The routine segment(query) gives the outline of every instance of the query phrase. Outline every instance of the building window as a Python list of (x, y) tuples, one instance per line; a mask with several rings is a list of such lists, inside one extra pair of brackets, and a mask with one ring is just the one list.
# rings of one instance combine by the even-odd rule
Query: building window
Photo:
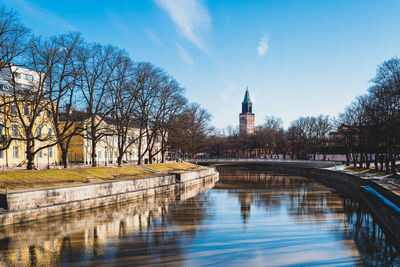
[(11, 114), (12, 116), (16, 116), (17, 114), (17, 107), (14, 105), (12, 105), (11, 108)]
[(3, 125), (0, 125), (0, 136), (3, 136), (4, 134), (3, 129)]
[(22, 78), (28, 81), (33, 81), (33, 76), (28, 74), (24, 74), (23, 73)]
[(49, 126), (48, 131), (47, 137), (50, 139), (52, 135), (52, 128), (50, 127)]
[(43, 157), (43, 153), (41, 152), (44, 150), (40, 150), (38, 153), (38, 157), (41, 159)]
[(109, 154), (110, 156), (110, 160), (114, 159), (113, 158), (113, 152), (111, 150)]
[(101, 156), (101, 151), (98, 151), (98, 157), (100, 160)]
[(47, 115), (47, 119), (51, 119), (51, 113), (48, 109), (46, 113)]
[(37, 138), (41, 138), (42, 134), (42, 129), (39, 125), (36, 129), (36, 134)]
[(18, 124), (12, 124), (12, 137), (19, 137)]
[(30, 113), (30, 111), (29, 106), (24, 106), (24, 116), (29, 117)]
[(29, 90), (33, 88), (33, 87), (28, 85), (22, 84), (20, 84), (20, 87), (23, 89), (29, 89)]
[(48, 150), (48, 154), (49, 158), (53, 158), (53, 147), (49, 147)]
[(14, 146), (13, 149), (13, 158), (19, 158), (19, 150), (17, 146)]
[(3, 159), (4, 157), (4, 150), (1, 150), (0, 153), (0, 158)]

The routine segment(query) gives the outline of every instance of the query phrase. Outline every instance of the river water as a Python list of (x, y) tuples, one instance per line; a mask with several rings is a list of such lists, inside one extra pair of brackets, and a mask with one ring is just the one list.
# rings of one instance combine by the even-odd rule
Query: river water
[(55, 266), (60, 265), (89, 266), (171, 266), (292, 266), (400, 266), (399, 244), (391, 238), (373, 217), (366, 206), (308, 178), (267, 172), (225, 167), (220, 169), (220, 180), (217, 184), (209, 183), (175, 194), (154, 197), (144, 200), (54, 217), (0, 229), (0, 264), (7, 266)]

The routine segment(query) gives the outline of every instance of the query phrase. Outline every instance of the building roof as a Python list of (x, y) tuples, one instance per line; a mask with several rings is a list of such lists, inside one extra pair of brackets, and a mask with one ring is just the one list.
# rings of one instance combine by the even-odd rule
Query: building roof
[(243, 102), (241, 103), (244, 104), (251, 104), (252, 102), (251, 103), (249, 92), (247, 87), (246, 90)]

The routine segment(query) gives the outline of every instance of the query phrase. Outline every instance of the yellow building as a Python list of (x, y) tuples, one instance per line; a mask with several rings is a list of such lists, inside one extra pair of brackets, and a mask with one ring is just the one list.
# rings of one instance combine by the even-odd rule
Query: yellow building
[[(89, 125), (90, 121), (83, 112), (73, 111), (76, 112), (76, 127), (81, 127), (84, 129), (80, 135), (73, 136), (71, 140), (68, 152), (68, 162), (75, 163), (91, 164), (92, 142), (88, 133)], [(116, 163), (118, 156), (118, 136), (116, 133), (115, 126), (112, 122), (112, 119), (106, 119), (100, 123), (99, 130), (105, 134), (101, 138), (96, 145), (96, 165), (104, 165)], [(137, 163), (138, 159), (138, 140), (131, 145), (129, 147), (123, 157), (123, 161)], [(135, 140), (139, 135), (139, 128), (133, 127), (128, 130), (128, 140)], [(144, 136), (142, 143), (142, 151), (145, 149), (146, 139)], [(59, 148), (59, 157), (61, 160), (61, 151)]]
[[(8, 148), (0, 151), (0, 166), (13, 167), (23, 167), (26, 163), (26, 156), (27, 132), (33, 137), (29, 138), (34, 141), (34, 146), (33, 151), (39, 150), (38, 149), (55, 143), (54, 133), (51, 121), (51, 115), (46, 108), (47, 103), (43, 101), (43, 103), (36, 104), (20, 99), (14, 99), (13, 88), (10, 83), (9, 71), (3, 70), (0, 73), (0, 105), (1, 109), (0, 116), (0, 146)], [(22, 68), (12, 66), (10, 70), (14, 72), (14, 81), (15, 85), (18, 89), (29, 90), (36, 90), (35, 85), (40, 78), (38, 73)], [(57, 153), (57, 146), (51, 146), (40, 150), (35, 154), (34, 165), (39, 168), (58, 163)], [(31, 130), (26, 131), (22, 125), (27, 125), (32, 124)]]

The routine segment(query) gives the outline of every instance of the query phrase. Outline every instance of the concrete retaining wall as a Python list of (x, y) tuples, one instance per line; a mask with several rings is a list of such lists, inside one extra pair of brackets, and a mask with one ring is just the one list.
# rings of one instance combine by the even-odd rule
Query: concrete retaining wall
[(43, 188), (28, 190), (9, 191), (0, 195), (3, 200), (3, 207), (6, 211), (0, 214), (0, 225), (12, 224), (65, 213), (108, 205), (123, 202), (144, 198), (154, 195), (171, 192), (177, 190), (181, 190), (194, 185), (207, 182), (211, 180), (218, 180), (219, 175), (215, 168), (208, 168), (203, 170), (187, 172), (176, 174), (169, 174), (143, 178), (117, 180), (106, 182), (99, 182), (80, 185), (48, 188)]

